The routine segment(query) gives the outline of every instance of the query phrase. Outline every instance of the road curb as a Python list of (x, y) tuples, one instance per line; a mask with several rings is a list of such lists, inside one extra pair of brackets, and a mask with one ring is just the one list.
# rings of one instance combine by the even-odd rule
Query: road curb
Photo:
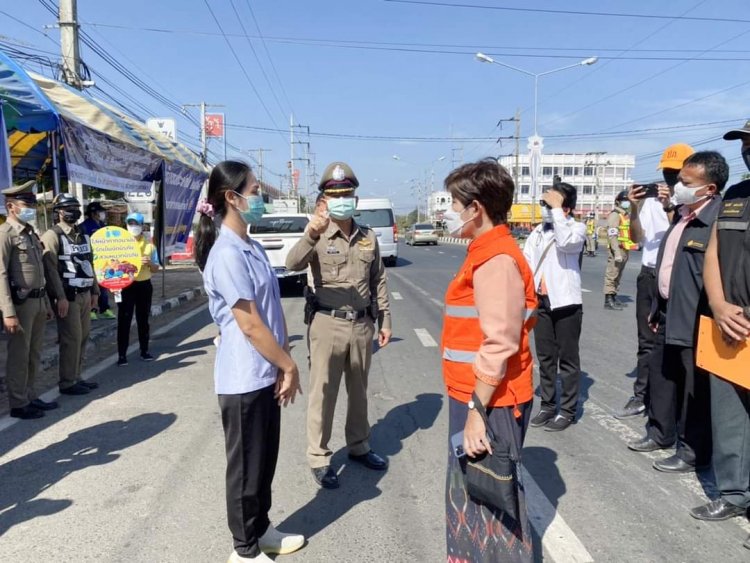
[[(178, 296), (168, 299), (161, 304), (152, 305), (150, 315), (152, 317), (157, 317), (167, 312), (175, 309), (197, 298), (206, 294), (203, 286), (198, 286), (180, 293)], [(109, 323), (102, 329), (98, 329), (90, 334), (89, 340), (87, 346), (87, 352), (96, 347), (99, 342), (111, 340), (116, 335), (117, 329), (117, 322), (116, 321), (97, 321), (97, 323)], [(46, 370), (58, 364), (59, 356), (59, 348), (56, 344), (51, 350), (42, 353), (41, 364), (41, 369)]]

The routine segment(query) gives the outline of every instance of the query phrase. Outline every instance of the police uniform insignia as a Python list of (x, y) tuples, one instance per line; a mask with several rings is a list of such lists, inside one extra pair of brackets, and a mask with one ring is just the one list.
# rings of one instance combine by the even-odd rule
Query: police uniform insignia
[(699, 241), (693, 240), (689, 240), (686, 245), (687, 247), (696, 249), (701, 250), (705, 249), (705, 243)]
[(339, 182), (344, 180), (346, 176), (345, 173), (344, 169), (339, 165), (337, 165), (332, 172), (332, 179)]
[(722, 203), (722, 205), (719, 216), (724, 217), (735, 218), (742, 217), (744, 214), (748, 204), (748, 200), (740, 201), (733, 201), (729, 200)]
[(326, 254), (329, 255), (335, 255), (340, 254), (340, 252), (336, 247), (332, 246), (328, 246), (326, 249)]
[(362, 239), (357, 241), (359, 245), (363, 248), (368, 248), (372, 247), (372, 243), (370, 240), (366, 239)]

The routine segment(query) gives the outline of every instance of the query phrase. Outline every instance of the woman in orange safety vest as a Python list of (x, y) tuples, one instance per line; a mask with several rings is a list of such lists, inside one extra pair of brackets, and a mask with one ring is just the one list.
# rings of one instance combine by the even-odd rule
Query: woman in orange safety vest
[[(452, 208), (444, 216), (450, 236), (469, 239), (468, 252), (464, 263), (447, 289), (441, 349), (443, 373), (449, 399), (449, 437), (463, 432), (462, 449), (467, 456), (476, 457), (489, 449), (486, 426), (472, 399), (474, 394), (487, 409), (489, 424), (496, 438), (510, 446), (511, 456), (519, 460), (528, 423), (533, 395), (532, 372), (533, 362), (529, 346), (529, 336), (537, 303), (532, 273), (506, 223), (513, 199), (514, 185), (509, 173), (492, 158), (460, 166), (445, 179), (445, 186), (452, 196)], [(519, 517), (515, 521), (498, 510), (475, 501), (467, 495), (464, 478), (467, 457), (451, 445), (450, 449), (446, 492), (447, 526), (447, 560), (453, 563), (478, 562), (531, 561), (533, 556), (529, 524), (526, 515), (523, 490), (519, 490)], [(460, 437), (448, 441), (456, 444)]]

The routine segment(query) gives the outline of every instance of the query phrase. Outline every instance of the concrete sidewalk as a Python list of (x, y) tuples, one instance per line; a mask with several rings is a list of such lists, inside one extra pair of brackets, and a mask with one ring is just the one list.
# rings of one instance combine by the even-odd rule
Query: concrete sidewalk
[[(157, 317), (199, 297), (204, 295), (202, 277), (197, 267), (190, 265), (171, 265), (166, 268), (163, 278), (161, 271), (151, 279), (154, 287), (151, 317)], [(56, 368), (59, 355), (58, 337), (56, 321), (47, 322), (40, 369), (43, 372)], [(93, 320), (87, 350), (88, 353), (102, 344), (115, 342), (117, 329), (117, 320)], [(0, 378), (5, 378), (8, 336), (4, 332), (0, 336)], [(0, 386), (0, 414), (8, 412), (7, 391), (4, 384)], [(50, 382), (44, 373), (38, 375), (39, 391), (41, 392), (53, 386), (56, 381)], [(131, 343), (138, 341), (135, 335), (135, 320), (131, 328)], [(116, 314), (117, 306), (113, 298), (110, 298), (110, 306)]]

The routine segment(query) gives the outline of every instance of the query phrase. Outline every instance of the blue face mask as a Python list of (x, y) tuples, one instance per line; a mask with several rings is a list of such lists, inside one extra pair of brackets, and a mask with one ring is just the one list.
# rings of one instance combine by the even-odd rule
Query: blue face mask
[(33, 208), (24, 207), (19, 209), (17, 216), (18, 220), (24, 223), (32, 222), (36, 220), (37, 214), (37, 209)]
[(261, 196), (256, 194), (257, 195), (244, 196), (237, 192), (233, 192), (247, 201), (247, 209), (243, 210), (238, 210), (239, 213), (244, 222), (248, 224), (256, 224), (261, 218), (265, 211), (265, 205)]
[(330, 216), (335, 219), (342, 220), (350, 219), (354, 214), (356, 207), (356, 198), (352, 197), (343, 197), (339, 198), (332, 198), (327, 201), (328, 209)]

